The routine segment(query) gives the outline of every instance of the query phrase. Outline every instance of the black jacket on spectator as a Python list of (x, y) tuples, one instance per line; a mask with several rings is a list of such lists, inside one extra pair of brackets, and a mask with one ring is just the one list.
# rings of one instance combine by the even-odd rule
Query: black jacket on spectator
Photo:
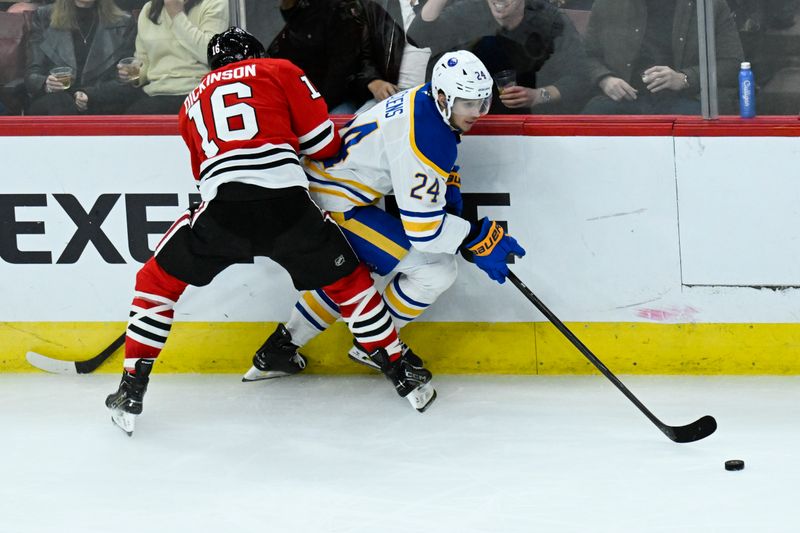
[(379, 79), (395, 84), (398, 82), (401, 62), (406, 41), (405, 31), (403, 26), (401, 8), (398, 0), (365, 0), (364, 21), (362, 28), (362, 36), (359, 56), (360, 68), (355, 81), (355, 89), (360, 100), (367, 100), (373, 97), (367, 86), (370, 82)]
[(89, 98), (90, 112), (95, 113), (103, 111), (111, 113), (118, 112), (138, 89), (118, 81), (117, 64), (121, 58), (133, 56), (135, 45), (136, 24), (127, 13), (117, 22), (107, 25), (99, 23), (90, 44), (85, 64), (78, 67), (75, 54), (72, 31), (50, 28), (53, 5), (39, 7), (33, 17), (30, 37), (28, 43), (28, 58), (24, 84), (33, 99), (45, 94), (44, 85), (51, 68), (58, 66), (71, 66), (75, 75), (75, 81), (67, 92), (72, 95), (76, 91), (84, 91)]
[[(459, 49), (470, 50), (483, 61), (491, 74), (511, 68), (517, 72), (517, 85), (533, 88), (550, 85), (557, 86), (563, 101), (554, 105), (536, 106), (535, 113), (577, 113), (582, 109), (591, 88), (587, 69), (587, 58), (581, 39), (574, 26), (557, 8), (546, 0), (525, 0), (525, 9), (522, 22), (512, 30), (505, 29), (495, 20), (485, 0), (456, 0), (444, 9), (435, 21), (425, 22), (419, 14), (424, 2), (415, 7), (417, 14), (408, 31), (409, 42), (419, 47), (431, 46), (432, 55), (428, 65), (427, 76), (429, 80), (434, 63), (447, 51)], [(517, 114), (531, 113), (527, 108), (509, 109), (502, 105), (495, 91), (491, 113)]]
[(148, 0), (114, 0), (117, 6), (126, 11), (141, 10)]
[(359, 0), (298, 0), (294, 7), (280, 12), (287, 23), (270, 45), (267, 51), (270, 57), (288, 59), (300, 67), (323, 96), (330, 110), (351, 97), (353, 82), (358, 71), (358, 51), (360, 44), (363, 21), (363, 7)]

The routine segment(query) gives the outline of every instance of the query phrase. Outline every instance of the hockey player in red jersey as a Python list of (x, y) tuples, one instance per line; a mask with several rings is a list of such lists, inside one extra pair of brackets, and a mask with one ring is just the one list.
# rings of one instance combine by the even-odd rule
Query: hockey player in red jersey
[[(337, 154), (342, 141), (327, 114), (326, 103), (299, 68), (286, 60), (268, 59), (259, 40), (235, 26), (212, 38), (207, 49), (212, 70), (188, 96), (179, 115), (180, 132), (191, 154), (192, 170), (203, 201), (178, 218), (157, 245), (154, 256), (138, 271), (126, 335), (124, 369), (119, 389), (105, 399), (114, 422), (131, 435), (142, 405), (152, 367), (167, 340), (173, 319), (173, 308), (188, 285), (204, 286), (229, 265), (260, 255), (272, 258), (289, 273), (297, 290), (319, 289), (338, 305), (355, 338), (365, 347), (401, 396), (407, 397), (416, 408), (423, 411), (435, 398), (430, 372), (403, 359), (396, 329), (365, 265), (361, 264), (336, 224), (321, 212), (309, 197), (307, 179), (299, 160), (301, 154), (321, 159)], [(297, 351), (282, 323), (255, 354), (253, 361), (260, 378), (292, 374), (304, 369), (306, 361)]]

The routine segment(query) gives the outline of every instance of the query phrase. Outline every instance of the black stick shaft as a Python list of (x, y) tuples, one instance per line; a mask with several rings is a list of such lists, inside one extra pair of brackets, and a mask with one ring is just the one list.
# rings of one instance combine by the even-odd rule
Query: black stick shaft
[(513, 272), (509, 271), (507, 277), (534, 305), (572, 344), (642, 412), (657, 426), (671, 438), (670, 434), (665, 430), (667, 426), (652, 413), (589, 349), (567, 327)]
[(97, 355), (85, 361), (79, 361), (75, 362), (76, 371), (80, 374), (85, 374), (93, 372), (115, 352), (124, 345), (126, 337), (125, 333), (123, 333), (101, 352)]

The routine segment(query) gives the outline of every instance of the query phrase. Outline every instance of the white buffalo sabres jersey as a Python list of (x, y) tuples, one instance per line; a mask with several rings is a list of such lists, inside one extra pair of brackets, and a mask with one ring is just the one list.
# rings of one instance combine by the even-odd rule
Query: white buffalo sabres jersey
[(386, 194), (394, 193), (406, 235), (413, 246), (421, 251), (455, 253), (470, 230), (470, 224), (462, 218), (444, 213), (446, 180), (456, 161), (459, 138), (443, 121), (431, 96), (429, 85), (423, 85), (396, 94), (356, 117), (340, 131), (342, 143), (339, 156), (323, 161), (307, 159), (304, 164), (313, 198), (324, 210), (345, 213), (354, 207), (374, 204)]

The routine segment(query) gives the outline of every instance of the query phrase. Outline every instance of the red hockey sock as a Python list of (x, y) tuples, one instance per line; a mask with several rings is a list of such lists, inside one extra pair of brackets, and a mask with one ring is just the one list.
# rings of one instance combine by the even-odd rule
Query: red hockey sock
[(379, 348), (384, 348), (389, 355), (390, 361), (394, 361), (401, 356), (401, 346), (391, 317), (383, 300), (375, 288), (367, 267), (362, 263), (350, 275), (322, 288), (326, 295), (338, 305), (343, 319), (359, 344), (369, 353)]
[(156, 359), (163, 348), (170, 331), (174, 315), (173, 308), (188, 284), (177, 279), (166, 272), (151, 257), (137, 273), (134, 298), (132, 303), (126, 336), (124, 368), (129, 372), (135, 373), (135, 362), (141, 358)]

